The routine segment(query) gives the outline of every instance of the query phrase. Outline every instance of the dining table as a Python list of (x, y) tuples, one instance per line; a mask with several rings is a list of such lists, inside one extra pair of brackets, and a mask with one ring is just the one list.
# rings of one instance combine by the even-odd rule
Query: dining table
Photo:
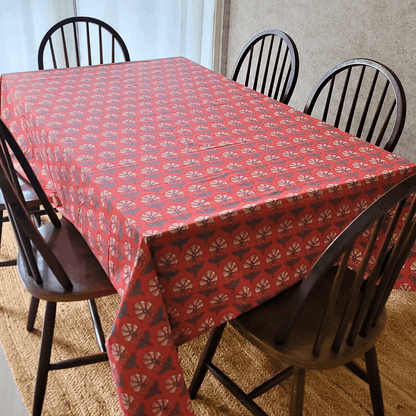
[[(1, 76), (1, 117), (21, 147), (54, 206), (81, 232), (120, 295), (120, 305), (106, 344), (115, 386), (123, 414), (130, 416), (194, 415), (177, 352), (179, 346), (261, 304), (304, 278), (320, 254), (353, 219), (389, 188), (415, 172), (415, 164), (248, 88), (183, 57), (163, 59), (9, 74)], [(396, 283), (396, 288), (416, 291), (416, 249), (413, 249)], [(357, 246), (353, 255), (360, 256), (365, 248)]]

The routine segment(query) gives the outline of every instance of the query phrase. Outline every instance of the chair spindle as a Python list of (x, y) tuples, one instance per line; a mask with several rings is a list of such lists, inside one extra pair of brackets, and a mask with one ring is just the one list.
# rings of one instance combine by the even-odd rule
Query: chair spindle
[(378, 136), (376, 141), (375, 142), (376, 146), (380, 146), (382, 140), (389, 124), (394, 110), (396, 107), (396, 100), (394, 100), (387, 115), (385, 120), (381, 128)]
[(286, 48), (285, 53), (283, 59), (283, 61), (281, 65), (278, 79), (275, 90), (275, 94), (274, 94), (273, 98), (277, 100), (278, 95), (282, 81), (283, 75), (284, 75), (284, 71), (286, 64), (288, 56), (289, 50), (290, 49)]
[(90, 35), (89, 24), (90, 23), (86, 22), (86, 31), (87, 41), (88, 59), (88, 65), (91, 66), (92, 64), (92, 59), (91, 46)]
[(103, 59), (103, 48), (102, 33), (102, 29), (100, 25), (99, 28), (99, 41), (100, 59), (100, 64), (103, 64), (104, 60)]
[(76, 22), (73, 22), (73, 28), (74, 38), (76, 57), (77, 67), (80, 67), (80, 58), (79, 49), (78, 34), (77, 36), (78, 29), (76, 25)]
[(110, 62), (115, 63), (115, 37), (116, 36), (112, 35), (112, 61)]
[(263, 95), (266, 87), (266, 84), (269, 72), (269, 69), (272, 52), (274, 40), (274, 37), (271, 37), (270, 39), (267, 57), (266, 63), (265, 65), (262, 86), (260, 91)]
[(50, 46), (52, 59), (54, 68), (56, 69), (57, 67), (57, 63), (54, 50), (52, 40), (52, 36), (49, 40), (49, 44)]
[(273, 96), (274, 98), (273, 91), (273, 86), (275, 82), (277, 72), (279, 65), (281, 50), (283, 42), (283, 39), (280, 38), (280, 39), (277, 51), (271, 79), (269, 89), (269, 91), (267, 95), (271, 97)]
[(372, 138), (374, 131), (380, 115), (381, 110), (383, 106), (384, 102), (389, 86), (389, 82), (387, 80), (386, 83), (382, 93), (372, 122), (366, 139), (367, 142), (370, 142)]
[(330, 84), (327, 95), (325, 104), (324, 111), (322, 117), (322, 121), (326, 122), (327, 120), (329, 109), (333, 91), (334, 86), (335, 82), (335, 77), (334, 75), (331, 79)]
[(366, 66), (363, 66), (361, 70), (354, 96), (351, 106), (350, 111), (345, 129), (346, 132), (349, 133), (351, 128), (352, 123), (357, 105), (357, 103), (360, 93), (364, 77), (365, 71)]
[(368, 96), (366, 102), (361, 118), (359, 126), (356, 135), (357, 137), (361, 137), (361, 136), (365, 123), (368, 113), (369, 109), (373, 96), (378, 77), (379, 72), (376, 72), (374, 76)]
[(346, 95), (348, 88), (349, 83), (351, 74), (351, 68), (349, 68), (346, 75), (342, 92), (340, 99), (336, 116), (334, 124), (334, 126), (338, 128), (339, 126), (340, 121), (342, 113)]
[(64, 34), (64, 29), (65, 28), (61, 27), (62, 44), (63, 44), (64, 55), (66, 68), (69, 68), (69, 58), (67, 49), (65, 33)]

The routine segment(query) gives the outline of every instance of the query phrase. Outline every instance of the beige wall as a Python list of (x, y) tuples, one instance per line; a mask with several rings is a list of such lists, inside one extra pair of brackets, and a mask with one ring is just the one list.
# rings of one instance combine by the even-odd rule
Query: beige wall
[(405, 128), (394, 152), (416, 163), (416, 0), (230, 0), (230, 7), (227, 74), (229, 77), (239, 53), (249, 39), (257, 33), (266, 29), (280, 29), (289, 34), (294, 40), (299, 50), (300, 62), (300, 71), (297, 85), (290, 105), (302, 111), (310, 93), (321, 77), (333, 66), (347, 59), (360, 58), (369, 58), (382, 62), (393, 70), (401, 80), (407, 96), (407, 116)]

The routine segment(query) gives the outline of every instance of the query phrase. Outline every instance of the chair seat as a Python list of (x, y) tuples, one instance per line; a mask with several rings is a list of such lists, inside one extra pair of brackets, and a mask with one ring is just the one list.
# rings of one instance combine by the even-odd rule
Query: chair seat
[(35, 256), (40, 274), (43, 280), (43, 284), (39, 285), (27, 274), (22, 254), (18, 254), (17, 265), (20, 278), (26, 290), (37, 298), (53, 302), (63, 302), (85, 300), (101, 297), (116, 293), (115, 289), (105, 272), (82, 236), (68, 220), (62, 218), (61, 222), (62, 226), (59, 228), (50, 223), (40, 226), (39, 231), (61, 264), (73, 284), (73, 288), (69, 290), (63, 288), (53, 274), (40, 254), (34, 249)]
[(283, 345), (276, 344), (275, 339), (276, 332), (287, 311), (293, 302), (293, 297), (298, 289), (298, 285), (293, 286), (278, 296), (252, 310), (247, 312), (230, 322), (233, 327), (258, 348), (274, 359), (283, 361), (291, 365), (307, 369), (315, 369), (319, 370), (333, 368), (348, 363), (361, 356), (373, 346), (384, 328), (386, 320), (386, 312), (384, 311), (375, 327), (371, 329), (366, 338), (359, 337), (352, 348), (343, 343), (338, 353), (331, 351), (331, 346), (340, 321), (344, 313), (345, 307), (355, 274), (351, 269), (341, 288), (341, 292), (344, 296), (343, 301), (337, 304), (331, 320), (329, 324), (331, 337), (327, 337), (324, 343), (321, 354), (317, 357), (312, 354), (313, 346), (324, 312), (325, 299), (328, 299), (334, 276), (337, 268), (334, 267), (329, 275), (320, 282), (311, 292), (304, 309), (297, 322), (296, 326)]
[[(29, 209), (37, 207), (40, 205), (38, 196), (32, 186), (27, 182), (20, 176), (18, 174), (18, 180), (21, 187), (26, 204), (27, 208)], [(5, 210), (6, 210), (4, 198), (2, 193), (0, 189), (0, 210), (4, 211)]]

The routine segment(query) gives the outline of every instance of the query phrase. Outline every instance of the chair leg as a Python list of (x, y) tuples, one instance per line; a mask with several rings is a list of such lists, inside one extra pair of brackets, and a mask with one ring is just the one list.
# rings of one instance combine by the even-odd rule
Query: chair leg
[(290, 411), (290, 416), (301, 416), (303, 412), (304, 391), (306, 370), (303, 368), (294, 367), (293, 374), (293, 381), (291, 394)]
[(27, 331), (31, 332), (33, 330), (36, 317), (38, 309), (39, 301), (39, 299), (33, 296), (32, 295), (31, 300), (28, 314), (27, 325)]
[[(6, 221), (8, 221), (7, 216), (5, 219), (4, 215), (4, 211), (2, 210), (0, 210), (0, 248), (1, 250), (2, 237), (2, 233), (3, 223)], [(12, 260), (8, 260), (0, 261), (0, 267), (2, 267), (15, 266), (17, 263), (16, 259), (10, 259)]]
[[(36, 298), (32, 295), (28, 314), (27, 325), (27, 329), (30, 333), (33, 330), (36, 317), (38, 309), (39, 301), (40, 300)], [(40, 217), (32, 216), (34, 217), (33, 219), (36, 226), (39, 227), (40, 225)], [(36, 207), (37, 210), (40, 207)]]
[(195, 398), (208, 370), (207, 364), (211, 362), (216, 350), (225, 328), (226, 323), (225, 323), (213, 329), (211, 333), (208, 341), (202, 354), (188, 391), (191, 399)]
[(384, 416), (384, 407), (382, 393), (379, 371), (378, 366), (376, 350), (374, 345), (370, 350), (365, 353), (366, 368), (367, 370), (370, 393), (374, 416)]
[(4, 211), (2, 210), (0, 210), (0, 248), (1, 246), (1, 240), (2, 234), (2, 230), (4, 219)]
[(103, 333), (102, 327), (98, 313), (97, 307), (94, 299), (88, 301), (91, 317), (93, 322), (93, 326), (95, 331), (97, 342), (101, 351), (102, 352), (106, 352), (105, 339), (105, 337)]
[(56, 302), (47, 302), (43, 326), (42, 331), (40, 352), (36, 383), (34, 397), (33, 411), (32, 416), (40, 416), (41, 414), (46, 389), (48, 374), (50, 367), (50, 360), (53, 338), (56, 310)]

